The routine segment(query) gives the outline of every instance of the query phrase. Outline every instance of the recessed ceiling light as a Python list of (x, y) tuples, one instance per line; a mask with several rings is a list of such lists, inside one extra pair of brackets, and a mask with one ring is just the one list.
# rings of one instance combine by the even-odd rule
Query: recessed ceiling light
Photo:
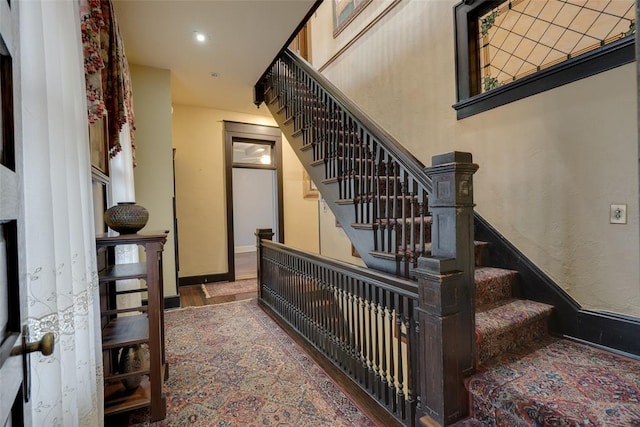
[(205, 34), (195, 31), (194, 34), (195, 40), (198, 42), (203, 43), (205, 42), (207, 38)]

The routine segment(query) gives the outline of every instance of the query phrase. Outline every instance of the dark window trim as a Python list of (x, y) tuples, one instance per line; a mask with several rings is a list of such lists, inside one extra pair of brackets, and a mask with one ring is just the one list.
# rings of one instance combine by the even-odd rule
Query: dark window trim
[(471, 96), (471, 93), (478, 92), (479, 80), (471, 77), (478, 75), (479, 61), (477, 57), (477, 16), (501, 3), (501, 0), (467, 0), (454, 7), (457, 89), (457, 102), (452, 106), (457, 112), (457, 118), (461, 119), (526, 97), (630, 63), (635, 60), (635, 37), (631, 36), (571, 59), (485, 93)]

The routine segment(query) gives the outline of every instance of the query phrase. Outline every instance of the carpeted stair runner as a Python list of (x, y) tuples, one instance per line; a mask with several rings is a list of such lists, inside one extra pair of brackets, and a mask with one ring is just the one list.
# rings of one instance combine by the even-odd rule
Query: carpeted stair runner
[[(554, 307), (542, 303), (513, 298), (513, 290), (518, 284), (518, 272), (498, 268), (478, 266), (475, 273), (476, 291), (476, 307), (477, 373), (467, 380), (466, 385), (470, 395), (471, 418), (458, 422), (456, 427), (487, 426), (640, 426), (640, 362), (570, 341), (550, 337), (548, 333), (548, 319)], [(488, 256), (476, 254), (476, 264), (481, 259), (485, 264)]]

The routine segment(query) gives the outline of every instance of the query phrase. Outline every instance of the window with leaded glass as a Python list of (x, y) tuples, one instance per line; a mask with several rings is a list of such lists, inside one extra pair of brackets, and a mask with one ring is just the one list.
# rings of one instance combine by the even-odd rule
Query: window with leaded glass
[(468, 0), (456, 6), (458, 102), (454, 107), (458, 110), (458, 117), (462, 118), (614, 67), (634, 60), (633, 44), (635, 37), (635, 0), (510, 0), (494, 1)]

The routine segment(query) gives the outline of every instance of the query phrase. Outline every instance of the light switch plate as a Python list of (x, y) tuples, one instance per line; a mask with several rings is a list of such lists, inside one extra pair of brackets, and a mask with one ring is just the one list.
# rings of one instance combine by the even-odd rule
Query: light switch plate
[(627, 204), (611, 204), (610, 213), (610, 224), (627, 224)]

